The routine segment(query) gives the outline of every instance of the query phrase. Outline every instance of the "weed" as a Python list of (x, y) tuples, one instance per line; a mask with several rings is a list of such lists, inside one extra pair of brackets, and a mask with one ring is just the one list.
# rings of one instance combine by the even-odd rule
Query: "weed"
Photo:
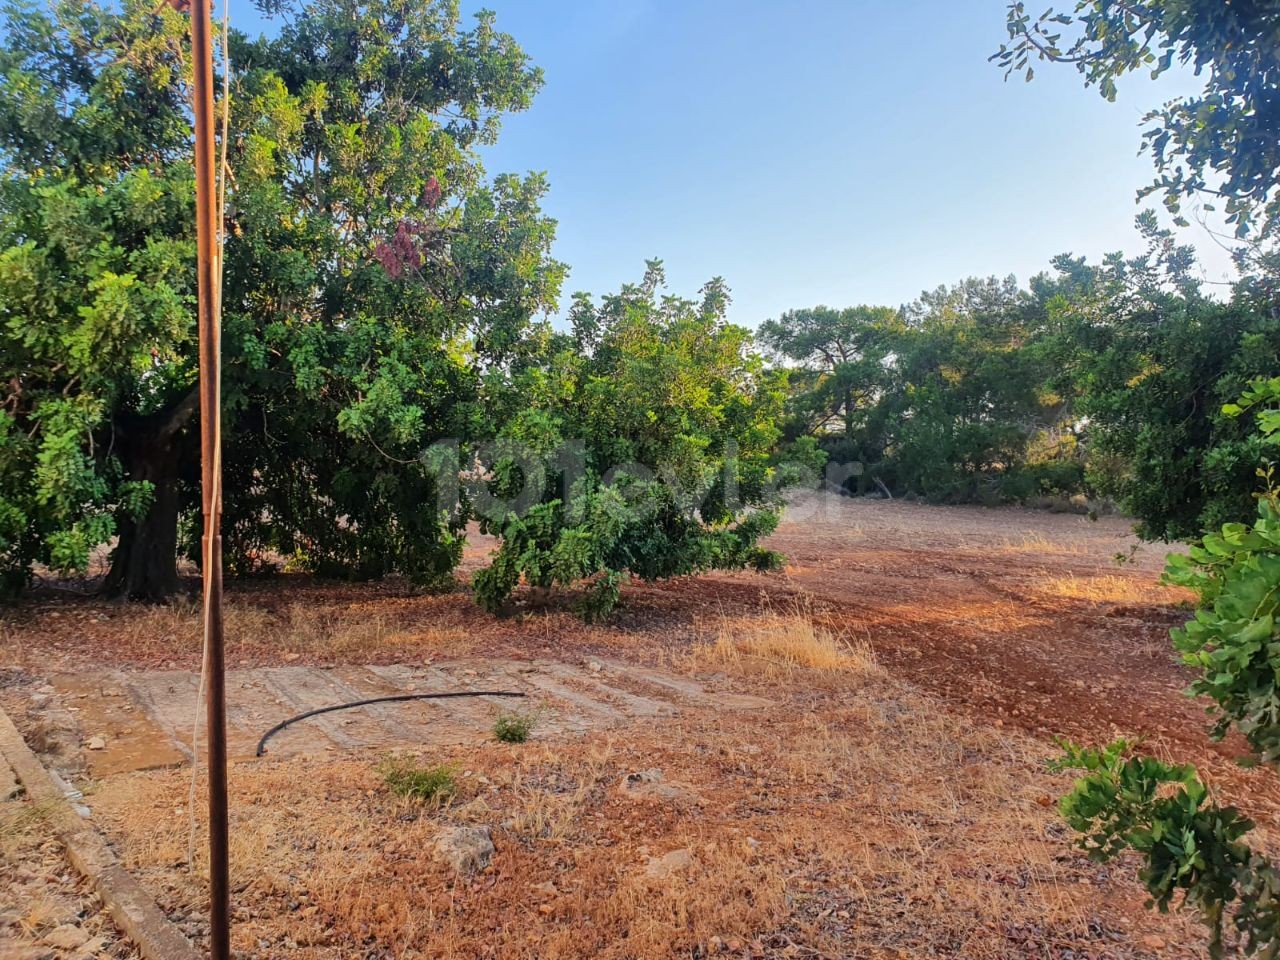
[(455, 769), (448, 765), (418, 767), (411, 758), (389, 756), (380, 765), (378, 771), (385, 783), (399, 796), (443, 805), (457, 793)]
[(512, 710), (504, 710), (499, 713), (495, 719), (492, 730), (494, 737), (499, 741), (506, 743), (523, 743), (528, 740), (537, 722), (537, 717), (533, 712)]

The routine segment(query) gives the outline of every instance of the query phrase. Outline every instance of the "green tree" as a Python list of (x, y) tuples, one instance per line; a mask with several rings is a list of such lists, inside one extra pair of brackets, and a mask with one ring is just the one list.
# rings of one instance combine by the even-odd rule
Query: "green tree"
[(582, 584), (579, 612), (597, 618), (613, 608), (626, 575), (654, 580), (711, 569), (775, 567), (780, 558), (756, 544), (777, 525), (770, 454), (778, 437), (782, 393), (753, 350), (750, 332), (724, 320), (730, 295), (720, 279), (706, 284), (699, 301), (659, 294), (665, 278), (657, 261), (650, 263), (644, 279), (597, 304), (580, 293), (570, 313), (572, 332), (552, 338), (544, 365), (529, 367), (514, 383), (527, 408), (503, 429), (475, 498), (482, 529), (502, 538), (491, 565), (475, 575), (476, 599), (489, 610), (501, 609), (522, 580), (537, 591)]
[(897, 309), (862, 305), (838, 310), (824, 306), (787, 312), (760, 325), (758, 333), (761, 344), (781, 360), (793, 364), (791, 410), (796, 435), (823, 435), (839, 428), (846, 442), (854, 441), (856, 429), (877, 400), (886, 382), (886, 366), (894, 335), (901, 327)]
[(1229, 521), (1247, 521), (1254, 511), (1255, 467), (1261, 455), (1261, 440), (1242, 423), (1221, 413), (1223, 405), (1239, 396), (1249, 382), (1280, 367), (1280, 323), (1273, 307), (1242, 292), (1226, 303), (1204, 295), (1192, 278), (1194, 261), (1190, 248), (1175, 244), (1170, 232), (1158, 229), (1151, 213), (1139, 218), (1150, 242), (1147, 254), (1129, 259), (1114, 254), (1094, 268), (1069, 258), (1058, 258), (1057, 267), (1074, 275), (1050, 302), (1051, 319), (1044, 332), (1045, 350), (1053, 359), (1057, 389), (1073, 395), (1073, 409), (1084, 425), (1091, 486), (1116, 501), (1137, 520), (1138, 534), (1148, 539), (1182, 539)]
[[(541, 177), (486, 179), (476, 149), (495, 140), (502, 114), (529, 106), (542, 75), (487, 13), (465, 28), (455, 0), (316, 0), (288, 18), (275, 40), (230, 36), (233, 81), (229, 157), (235, 183), (227, 216), (224, 293), (226, 535), (230, 570), (249, 570), (264, 549), (284, 550), (321, 573), (373, 577), (396, 569), (423, 584), (441, 580), (457, 561), (461, 515), (437, 511), (436, 476), (417, 456), (433, 439), (489, 434), (484, 385), (494, 371), (518, 362), (536, 316), (554, 303), (564, 268), (547, 256), (555, 224), (540, 213)], [(82, 568), (92, 548), (118, 537), (107, 587), (118, 595), (159, 598), (175, 590), (179, 519), (193, 508), (195, 383), (186, 22), (163, 5), (124, 0), (118, 8), (71, 2), (8, 9), (0, 58), (0, 327), (6, 396), (0, 474), (0, 550), (7, 586), (20, 587), (35, 561), (65, 570)]]

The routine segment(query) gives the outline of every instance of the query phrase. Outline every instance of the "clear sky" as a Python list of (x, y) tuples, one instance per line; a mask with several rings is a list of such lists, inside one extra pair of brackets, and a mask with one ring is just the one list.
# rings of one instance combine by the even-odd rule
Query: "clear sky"
[[(552, 186), (545, 208), (560, 221), (555, 254), (572, 268), (566, 291), (608, 292), (640, 276), (649, 256), (665, 260), (672, 291), (692, 295), (707, 278), (722, 274), (733, 290), (732, 320), (752, 326), (789, 308), (818, 304), (903, 303), (927, 289), (971, 275), (1014, 274), (1024, 282), (1058, 253), (1137, 252), (1135, 191), (1153, 177), (1150, 157), (1137, 155), (1142, 113), (1170, 96), (1194, 88), (1187, 78), (1126, 78), (1116, 103), (1107, 103), (1069, 67), (1045, 65), (1031, 84), (1004, 76), (987, 58), (1005, 37), (1005, 0), (488, 0), (463, 0), (468, 11), (487, 6), (545, 70), (547, 83), (530, 111), (506, 119), (499, 144), (485, 153), (489, 172), (546, 170)], [(1223, 280), (1228, 259), (1204, 232), (1194, 227), (1183, 238), (1198, 243), (1209, 279)]]

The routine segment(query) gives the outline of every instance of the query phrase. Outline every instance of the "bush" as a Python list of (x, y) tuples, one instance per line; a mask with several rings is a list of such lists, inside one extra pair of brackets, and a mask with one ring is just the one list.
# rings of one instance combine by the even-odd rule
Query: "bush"
[(1139, 875), (1156, 908), (1166, 912), (1179, 890), (1185, 904), (1197, 910), (1211, 932), (1210, 953), (1215, 959), (1226, 954), (1224, 931), (1228, 920), (1237, 931), (1242, 951), (1274, 957), (1280, 945), (1280, 875), (1267, 858), (1251, 850), (1241, 839), (1254, 825), (1233, 807), (1220, 807), (1208, 800), (1208, 791), (1192, 765), (1172, 765), (1152, 757), (1131, 755), (1129, 743), (1121, 739), (1098, 751), (1064, 743), (1066, 756), (1052, 765), (1057, 769), (1080, 769), (1086, 772), (1058, 807), (1069, 824), (1084, 835), (1078, 844), (1094, 859), (1106, 863), (1130, 848), (1146, 858)]

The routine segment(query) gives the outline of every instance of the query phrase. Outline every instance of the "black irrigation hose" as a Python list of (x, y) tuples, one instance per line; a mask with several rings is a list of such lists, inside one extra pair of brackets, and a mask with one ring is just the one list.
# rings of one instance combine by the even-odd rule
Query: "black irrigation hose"
[(502, 691), (457, 691), (453, 692), (396, 695), (381, 697), (334, 705), (311, 710), (292, 717), (275, 725), (262, 736), (257, 746), (255, 756), (260, 757), (265, 754), (267, 741), (277, 733), (294, 723), (317, 715), (369, 705), (384, 703), (432, 699), (441, 699), (484, 696), (522, 698), (526, 696), (524, 692)]

